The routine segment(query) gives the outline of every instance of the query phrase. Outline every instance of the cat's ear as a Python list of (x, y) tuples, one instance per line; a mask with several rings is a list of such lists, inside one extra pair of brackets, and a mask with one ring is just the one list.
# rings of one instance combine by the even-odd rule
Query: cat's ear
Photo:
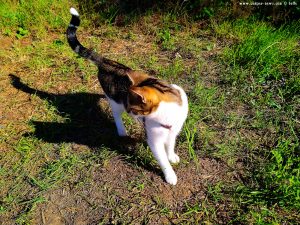
[(132, 102), (136, 104), (139, 104), (146, 103), (146, 99), (143, 92), (145, 91), (141, 88), (135, 87), (136, 88), (132, 88), (129, 90), (130, 94), (129, 97), (131, 101)]

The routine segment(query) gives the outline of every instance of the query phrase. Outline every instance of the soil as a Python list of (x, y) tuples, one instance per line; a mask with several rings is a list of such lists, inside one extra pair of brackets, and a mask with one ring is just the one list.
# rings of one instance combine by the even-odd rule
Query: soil
[[(139, 168), (135, 168), (119, 157), (115, 157), (103, 168), (94, 168), (90, 173), (91, 180), (87, 183), (78, 186), (74, 183), (67, 184), (62, 188), (57, 189), (46, 195), (47, 201), (38, 208), (33, 224), (99, 224), (99, 220), (106, 223), (117, 224), (126, 221), (126, 224), (142, 224), (145, 219), (151, 224), (168, 224), (172, 223), (176, 224), (185, 220), (186, 218), (179, 217), (175, 214), (184, 212), (186, 202), (192, 202), (203, 201), (207, 196), (207, 184), (214, 185), (222, 180), (234, 180), (234, 176), (224, 164), (213, 159), (200, 159), (198, 163), (198, 167), (193, 163), (178, 166), (176, 170), (179, 180), (178, 184), (174, 187), (167, 184), (163, 181), (162, 177), (155, 172)], [(218, 215), (220, 222), (227, 220), (231, 216), (226, 213), (225, 209), (226, 203), (219, 206)], [(170, 209), (174, 214), (165, 216), (158, 213), (161, 204)], [(131, 188), (129, 184), (136, 182), (144, 182), (145, 186), (141, 189), (135, 186)], [(118, 210), (126, 214), (111, 215)], [(113, 221), (109, 219), (113, 217), (118, 218)]]

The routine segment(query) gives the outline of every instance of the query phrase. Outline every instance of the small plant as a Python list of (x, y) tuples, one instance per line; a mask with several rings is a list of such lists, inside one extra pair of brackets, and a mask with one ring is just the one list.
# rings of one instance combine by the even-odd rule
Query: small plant
[(272, 151), (272, 158), (270, 163), (267, 168), (267, 172), (265, 180), (265, 184), (270, 192), (268, 193), (272, 196), (274, 203), (277, 203), (282, 206), (286, 206), (295, 208), (299, 210), (300, 208), (300, 173), (299, 175), (300, 167), (300, 160), (299, 156), (300, 150), (300, 145), (297, 143), (293, 143), (289, 140), (284, 139), (279, 141), (278, 145)]
[(223, 197), (222, 191), (224, 184), (221, 183), (223, 182), (219, 182), (216, 184), (212, 185), (208, 185), (208, 194), (210, 198), (212, 198), (213, 201), (216, 202), (220, 201)]
[(175, 42), (173, 37), (172, 36), (170, 29), (166, 28), (164, 29), (163, 29), (159, 31), (157, 37), (158, 35), (158, 43), (160, 43), (163, 49), (166, 50), (171, 50), (175, 49)]
[(197, 129), (195, 125), (196, 124), (192, 124), (188, 123), (190, 124), (184, 126), (184, 132), (187, 140), (188, 146), (188, 151), (190, 159), (197, 161), (197, 156), (195, 152), (194, 145), (195, 138), (197, 134)]
[(200, 203), (198, 204), (190, 205), (186, 203), (185, 204), (185, 209), (186, 207), (185, 213), (182, 214), (184, 215), (188, 215), (196, 213), (200, 213), (202, 210), (201, 204)]
[(184, 72), (185, 68), (183, 62), (180, 58), (175, 58), (169, 65), (165, 66), (166, 65), (159, 67), (159, 75), (164, 79), (175, 79), (179, 77), (179, 75), (180, 75)]
[(29, 35), (29, 31), (21, 27), (19, 27), (18, 31), (17, 29), (16, 37), (19, 39), (21, 39)]

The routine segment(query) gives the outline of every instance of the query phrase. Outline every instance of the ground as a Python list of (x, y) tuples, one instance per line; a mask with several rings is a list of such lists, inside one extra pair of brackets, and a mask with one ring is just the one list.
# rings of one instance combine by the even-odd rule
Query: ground
[[(144, 130), (139, 123), (124, 114), (124, 118), (130, 137), (122, 138), (117, 136), (111, 112), (97, 79), (97, 70), (93, 64), (77, 56), (69, 49), (63, 29), (54, 30), (48, 29), (46, 34), (32, 33), (19, 37), (9, 34), (1, 34), (0, 123), (1, 174), (0, 191), (0, 221), (4, 224), (200, 224), (279, 224), (298, 223), (300, 218), (296, 208), (281, 205), (262, 189), (259, 170), (263, 170), (271, 152), (279, 144), (277, 122), (271, 123), (267, 116), (276, 117), (274, 108), (259, 109), (252, 103), (266, 97), (259, 96), (249, 100), (247, 91), (251, 86), (237, 85), (228, 78), (226, 51), (237, 42), (236, 37), (223, 35), (223, 27), (206, 21), (188, 23), (186, 19), (173, 18), (171, 14), (154, 13), (145, 15), (126, 25), (106, 24), (93, 28), (85, 19), (78, 31), (79, 40), (86, 46), (91, 46), (106, 57), (116, 60), (133, 68), (142, 70), (183, 87), (187, 93), (190, 102), (189, 117), (177, 141), (176, 149), (182, 161), (174, 166), (179, 182), (175, 187), (166, 183), (145, 141)], [(299, 127), (295, 121), (295, 134)]]

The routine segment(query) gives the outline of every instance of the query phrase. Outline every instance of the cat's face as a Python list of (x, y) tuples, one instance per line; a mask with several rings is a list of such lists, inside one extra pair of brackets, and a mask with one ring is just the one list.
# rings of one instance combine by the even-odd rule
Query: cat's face
[(148, 115), (153, 112), (155, 112), (159, 105), (160, 101), (159, 95), (158, 95), (156, 90), (154, 88), (148, 87), (133, 87), (129, 90), (127, 102), (127, 107), (126, 109), (128, 113), (133, 115), (134, 116), (144, 116)]

